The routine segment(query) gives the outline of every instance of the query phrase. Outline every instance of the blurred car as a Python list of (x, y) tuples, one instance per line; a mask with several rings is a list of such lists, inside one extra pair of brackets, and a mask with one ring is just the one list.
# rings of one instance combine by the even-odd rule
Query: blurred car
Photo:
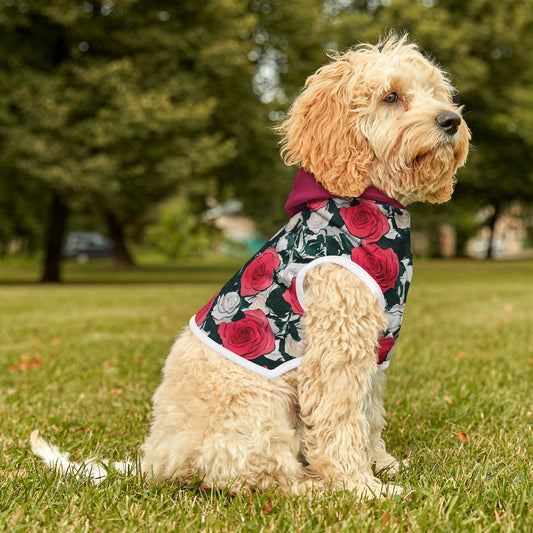
[(112, 241), (106, 237), (96, 232), (72, 232), (67, 235), (63, 247), (62, 253), (64, 258), (76, 258), (80, 263), (85, 263), (91, 259), (102, 258), (109, 258), (113, 256), (114, 250), (114, 245)]

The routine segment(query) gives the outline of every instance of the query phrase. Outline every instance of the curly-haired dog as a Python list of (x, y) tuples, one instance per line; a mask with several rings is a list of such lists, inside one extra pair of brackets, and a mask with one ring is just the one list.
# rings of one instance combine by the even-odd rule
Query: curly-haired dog
[[(241, 490), (276, 486), (293, 493), (317, 489), (349, 489), (360, 495), (395, 493), (400, 488), (382, 484), (371, 468), (397, 470), (398, 462), (386, 450), (381, 434), (385, 424), (383, 403), (384, 373), (399, 329), (412, 269), (409, 236), (409, 215), (404, 206), (416, 201), (445, 202), (452, 196), (455, 172), (466, 160), (470, 135), (459, 109), (452, 102), (453, 89), (446, 75), (405, 38), (391, 37), (378, 45), (361, 45), (339, 56), (310, 76), (280, 128), (285, 163), (301, 166), (286, 206), (291, 221), (196, 315), (173, 347), (165, 365), (163, 382), (154, 394), (152, 429), (143, 446), (142, 470), (156, 481), (183, 479), (199, 474), (205, 485)], [(51, 462), (49, 449), (36, 432), (32, 437), (35, 452)]]

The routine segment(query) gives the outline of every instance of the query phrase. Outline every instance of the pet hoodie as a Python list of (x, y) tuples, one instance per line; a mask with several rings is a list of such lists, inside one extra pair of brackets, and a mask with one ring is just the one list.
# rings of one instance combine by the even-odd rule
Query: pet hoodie
[(334, 197), (316, 182), (313, 175), (301, 170), (297, 174), (285, 208), (291, 217), (288, 223), (253, 256), (207, 304), (190, 321), (191, 330), (205, 344), (220, 354), (248, 369), (269, 378), (277, 377), (301, 364), (306, 345), (304, 328), (302, 322), (306, 307), (303, 286), (305, 276), (311, 267), (324, 263), (335, 263), (349, 270), (366, 284), (386, 311), (388, 326), (381, 339), (376, 361), (381, 369), (388, 366), (393, 347), (399, 333), (406, 299), (412, 276), (412, 259), (410, 239), (410, 215), (403, 206), (371, 186), (358, 198), (346, 198)]

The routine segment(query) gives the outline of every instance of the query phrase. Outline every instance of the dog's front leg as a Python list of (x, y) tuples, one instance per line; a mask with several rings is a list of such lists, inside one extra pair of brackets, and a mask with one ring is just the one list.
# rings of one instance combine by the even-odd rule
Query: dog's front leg
[(300, 407), (302, 442), (302, 452), (308, 465), (309, 474), (334, 489), (345, 489), (354, 490), (362, 496), (380, 495), (400, 491), (398, 487), (382, 484), (373, 474), (371, 467), (370, 427), (367, 408), (373, 378), (377, 372), (376, 351), (379, 336), (386, 326), (385, 314), (376, 298), (364, 283), (352, 273), (340, 266), (332, 264), (324, 264), (313, 268), (306, 274), (305, 293), (307, 306), (306, 323), (307, 349), (298, 372), (298, 391)]
[[(386, 426), (385, 415), (385, 410), (383, 404), (383, 398), (386, 381), (386, 376), (384, 370), (378, 370), (372, 380), (371, 389), (367, 399), (366, 411), (370, 427), (370, 455), (371, 461), (375, 466), (377, 472), (386, 477), (391, 478), (397, 473), (400, 467), (400, 463), (397, 459), (387, 452), (385, 443), (382, 437), (382, 432)], [(409, 461), (403, 460), (401, 464), (407, 466)]]

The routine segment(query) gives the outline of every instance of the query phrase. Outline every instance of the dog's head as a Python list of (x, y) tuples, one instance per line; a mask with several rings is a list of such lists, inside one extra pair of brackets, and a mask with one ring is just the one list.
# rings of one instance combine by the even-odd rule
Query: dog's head
[(287, 118), (279, 128), (282, 138), (282, 153), (287, 164), (297, 164), (309, 171), (332, 194), (344, 197), (359, 197), (368, 186), (373, 185), (404, 204), (426, 200), (436, 203), (447, 201), (452, 196), (456, 170), (466, 162), (470, 133), (461, 115), (461, 109), (454, 105), (452, 99), (454, 91), (445, 73), (420, 53), (416, 45), (403, 38), (391, 37), (377, 45), (361, 45), (341, 55), (334, 56), (333, 60), (308, 78), (304, 89), (292, 105)]

